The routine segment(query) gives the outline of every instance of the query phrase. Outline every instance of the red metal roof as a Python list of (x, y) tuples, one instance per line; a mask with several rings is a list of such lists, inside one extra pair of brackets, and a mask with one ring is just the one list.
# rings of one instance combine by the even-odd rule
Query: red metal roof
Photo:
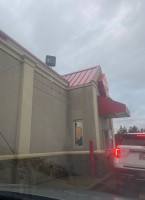
[(97, 72), (100, 68), (100, 66), (96, 66), (88, 69), (86, 69), (79, 71), (64, 75), (62, 77), (69, 82), (69, 87), (77, 86), (86, 84), (91, 82), (94, 78), (97, 73)]
[(41, 63), (51, 70), (52, 71), (57, 75), (66, 81), (67, 80), (63, 78), (63, 77), (50, 67), (37, 57), (28, 50), (22, 46), (22, 45), (17, 42), (4, 32), (1, 30), (0, 31), (0, 38), (1, 38), (6, 41), (7, 41), (7, 39), (11, 41), (16, 45), (22, 49), (27, 53), (29, 54), (36, 59)]
[(100, 96), (98, 96), (98, 108), (99, 114), (104, 115), (109, 118), (115, 118), (126, 117), (130, 117), (130, 112), (126, 105), (122, 103), (112, 100), (112, 99)]

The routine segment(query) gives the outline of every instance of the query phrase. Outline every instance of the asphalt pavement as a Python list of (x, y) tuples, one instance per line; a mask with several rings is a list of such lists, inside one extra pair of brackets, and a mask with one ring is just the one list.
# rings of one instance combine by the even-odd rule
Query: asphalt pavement
[(145, 181), (127, 180), (121, 180), (116, 177), (115, 176), (113, 173), (107, 175), (102, 178), (96, 178), (92, 179), (89, 177), (71, 176), (67, 178), (55, 179), (47, 180), (45, 176), (45, 180), (39, 181), (39, 183), (37, 183), (37, 186), (45, 187), (50, 188), (56, 188), (54, 187), (63, 188), (67, 188), (89, 190), (93, 191), (102, 192), (106, 194), (108, 193), (111, 194), (119, 196), (126, 197), (133, 199), (143, 199), (145, 200)]
[(124, 197), (128, 197), (132, 199), (145, 199), (145, 181), (129, 180), (119, 180), (113, 175), (108, 179), (104, 181), (106, 182), (101, 182), (101, 184), (99, 184), (92, 188), (92, 190), (95, 190), (100, 192), (109, 193), (117, 195)]

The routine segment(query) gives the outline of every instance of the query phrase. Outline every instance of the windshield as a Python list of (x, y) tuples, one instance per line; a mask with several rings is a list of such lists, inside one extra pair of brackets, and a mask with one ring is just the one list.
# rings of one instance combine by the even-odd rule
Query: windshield
[[(126, 136), (121, 140), (123, 145), (141, 146), (141, 151), (132, 151), (129, 163), (133, 170), (129, 166), (124, 164), (121, 157), (125, 155), (119, 146), (122, 136), (136, 133), (145, 134), (145, 77), (145, 1), (135, 0), (108, 0), (9, 0), (0, 0), (0, 6), (0, 134), (0, 191), (19, 192), (52, 197), (59, 199), (68, 194), (79, 199), (78, 195), (84, 192), (85, 196), (91, 199), (91, 195), (101, 198), (99, 191), (106, 195), (110, 194), (112, 199), (116, 195), (135, 198), (144, 197), (144, 182), (140, 188), (136, 181), (140, 180), (145, 181), (145, 157), (144, 153), (145, 137)], [(127, 183), (126, 179), (133, 180), (132, 185)]]

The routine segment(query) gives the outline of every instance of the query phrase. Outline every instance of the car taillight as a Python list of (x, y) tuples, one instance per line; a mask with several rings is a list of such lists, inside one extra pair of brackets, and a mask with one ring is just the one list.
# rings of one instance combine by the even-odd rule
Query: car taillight
[(120, 148), (115, 148), (115, 156), (116, 158), (120, 158)]

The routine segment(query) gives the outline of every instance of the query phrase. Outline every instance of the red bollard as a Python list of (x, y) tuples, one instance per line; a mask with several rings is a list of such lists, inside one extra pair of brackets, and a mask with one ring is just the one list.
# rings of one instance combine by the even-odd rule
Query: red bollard
[(94, 162), (94, 152), (93, 145), (93, 141), (89, 141), (90, 151), (90, 164), (91, 174), (91, 178), (94, 178), (95, 177), (95, 173)]

